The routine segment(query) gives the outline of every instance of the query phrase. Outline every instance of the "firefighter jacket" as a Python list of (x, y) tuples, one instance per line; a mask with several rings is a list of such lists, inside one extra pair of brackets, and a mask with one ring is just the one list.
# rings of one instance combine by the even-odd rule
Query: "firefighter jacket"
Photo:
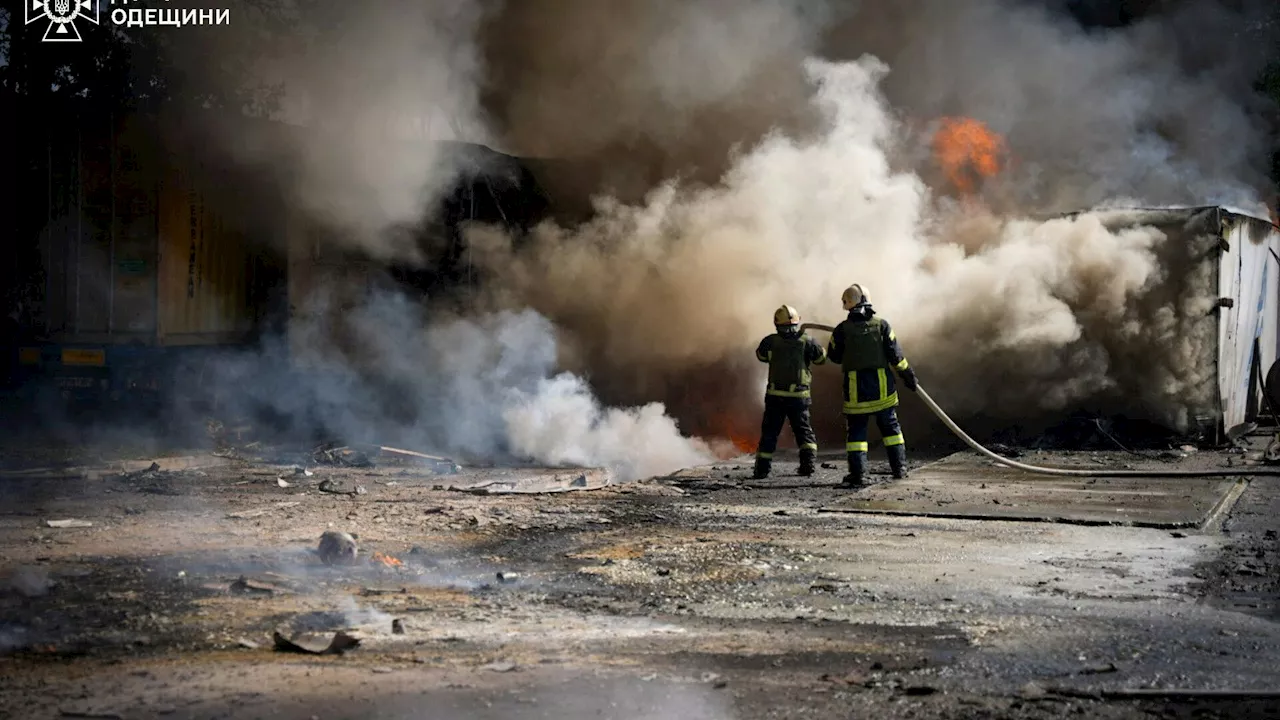
[(891, 369), (901, 372), (908, 370), (909, 365), (890, 325), (886, 320), (875, 316), (870, 307), (863, 305), (851, 310), (846, 320), (840, 323), (832, 332), (827, 351), (828, 357), (834, 362), (840, 362), (844, 376), (843, 391), (845, 414), (870, 414), (894, 407), (899, 403), (894, 374)]
[(826, 351), (814, 340), (806, 335), (777, 333), (765, 337), (756, 348), (756, 359), (769, 364), (768, 383), (766, 389), (766, 395), (785, 397), (810, 398), (811, 375), (810, 366), (826, 363)]

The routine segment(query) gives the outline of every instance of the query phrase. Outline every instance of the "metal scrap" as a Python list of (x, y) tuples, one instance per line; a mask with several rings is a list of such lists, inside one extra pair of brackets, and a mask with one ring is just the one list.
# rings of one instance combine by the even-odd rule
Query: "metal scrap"
[(1270, 441), (1265, 450), (1262, 457), (1263, 462), (1267, 464), (1280, 464), (1280, 434)]
[(272, 507), (229, 513), (225, 516), (229, 519), (250, 519), (268, 514), (275, 510), (283, 509), (299, 505), (302, 503), (294, 501), (295, 502), (286, 502), (278, 503)]
[(50, 528), (56, 528), (60, 529), (71, 528), (86, 528), (93, 527), (93, 523), (88, 521), (73, 519), (65, 519), (63, 520), (54, 520), (46, 521), (46, 525)]
[(332, 494), (351, 495), (359, 495), (366, 494), (366, 490), (363, 486), (350, 484), (344, 481), (337, 481), (330, 479), (325, 479), (316, 488), (321, 492)]
[(317, 447), (312, 454), (312, 458), (317, 464), (321, 464), (348, 467), (372, 467), (374, 464), (369, 454), (346, 446), (334, 446), (330, 444)]
[(331, 637), (326, 640), (325, 636), (312, 634), (302, 634), (287, 638), (278, 628), (273, 634), (274, 647), (276, 651), (316, 655), (340, 655), (360, 645), (361, 640), (343, 631), (338, 631)]
[(277, 588), (263, 583), (259, 583), (248, 579), (242, 575), (230, 585), (230, 591), (234, 594), (257, 595), (273, 595), (277, 592)]
[(456, 484), (447, 486), (447, 490), (485, 495), (512, 494), (549, 494), (598, 489), (613, 485), (612, 472), (603, 468), (588, 468), (562, 471), (548, 476), (539, 476), (535, 475), (507, 480), (498, 479), (465, 485)]
[(453, 460), (445, 457), (431, 455), (414, 451), (407, 450), (384, 446), (378, 446), (380, 451), (417, 458), (428, 461), (428, 463), (432, 465), (432, 469), (439, 474), (456, 474), (460, 473), (462, 469), (460, 465)]

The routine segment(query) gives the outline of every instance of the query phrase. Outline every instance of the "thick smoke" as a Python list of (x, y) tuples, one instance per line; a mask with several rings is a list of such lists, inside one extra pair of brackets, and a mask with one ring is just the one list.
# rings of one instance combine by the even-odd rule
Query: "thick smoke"
[(244, 415), (255, 412), (254, 404), (331, 436), (358, 443), (385, 444), (436, 451), (474, 461), (533, 461), (552, 465), (601, 466), (611, 469), (620, 481), (656, 475), (710, 460), (711, 447), (683, 437), (660, 403), (625, 409), (603, 408), (581, 377), (557, 372), (556, 328), (534, 311), (502, 312), (467, 318), (438, 317), (400, 293), (379, 290), (359, 304), (336, 313), (327, 308), (291, 328), (292, 353), (274, 343), (263, 352), (226, 360), (215, 367), (212, 385), (229, 390), (232, 407)]
[[(761, 135), (740, 154), (718, 153), (729, 165), (717, 184), (707, 186), (673, 178), (635, 204), (602, 199), (595, 219), (581, 227), (542, 227), (531, 249), (514, 252), (500, 236), (476, 232), (507, 303), (530, 303), (570, 331), (579, 363), (594, 370), (612, 397), (658, 396), (696, 417), (725, 399), (688, 398), (670, 380), (747, 358), (779, 303), (795, 304), (810, 319), (834, 323), (843, 315), (835, 299), (849, 282), (867, 283), (930, 386), (957, 410), (1020, 417), (1120, 394), (1133, 410), (1179, 427), (1212, 396), (1201, 354), (1210, 277), (1189, 277), (1186, 261), (1152, 226), (1112, 233), (1095, 216), (1046, 221), (1028, 219), (1033, 214), (1111, 204), (1231, 203), (1254, 210), (1262, 136), (1243, 79), (1249, 76), (1235, 49), (1179, 44), (1188, 23), (1147, 24), (1109, 35), (1090, 35), (1034, 7), (999, 1), (862, 3), (855, 13), (833, 13), (820, 45), (786, 47), (706, 34), (683, 49), (680, 77), (656, 76), (647, 54), (681, 36), (644, 23), (620, 23), (604, 34), (597, 23), (543, 22), (582, 40), (561, 46), (558, 64), (582, 68), (566, 100), (507, 118), (510, 134), (546, 139), (560, 137), (554, 129), (591, 124), (608, 137), (639, 137), (623, 161), (602, 142), (581, 161), (591, 175), (594, 162), (638, 172), (653, 167), (705, 170), (701, 153), (682, 154), (682, 142), (719, 117), (726, 79), (707, 70), (728, 57), (756, 82), (751, 97), (794, 97), (800, 87), (814, 93), (808, 105), (753, 103), (741, 123), (721, 122), (734, 142)], [(1005, 136), (1008, 166), (984, 188), (984, 196), (958, 204), (926, 149), (933, 118), (971, 114)], [(538, 98), (560, 78), (553, 65), (532, 64), (507, 88), (515, 98)], [(782, 29), (774, 38), (803, 43), (807, 18), (774, 2), (750, 7)], [(869, 48), (881, 54), (843, 62), (807, 61), (803, 80), (775, 64), (813, 52), (854, 58)], [(617, 44), (628, 50), (602, 64), (572, 53)], [(759, 373), (738, 371), (733, 393), (758, 394)], [(1241, 28), (1239, 16), (1199, 10), (1200, 23)], [(614, 119), (604, 108), (644, 106), (645, 112)], [(670, 96), (666, 83), (688, 88), (702, 81), (699, 92)], [(733, 20), (746, 29), (755, 26), (749, 10)], [(607, 80), (608, 94), (582, 90)], [(686, 131), (679, 141), (666, 141), (674, 126)]]
[[(554, 200), (597, 194), (596, 217), (583, 225), (543, 225), (526, 248), (490, 228), (469, 233), (477, 258), (494, 278), (488, 305), (518, 313), (467, 319), (427, 333), (501, 347), (502, 324), (529, 307), (560, 330), (557, 357), (520, 376), (529, 382), (463, 424), (444, 419), (462, 401), (437, 397), (438, 390), (402, 394), (423, 418), (402, 424), (446, 447), (513, 452), (567, 462), (604, 458), (624, 466), (633, 459), (588, 419), (581, 431), (546, 437), (552, 418), (640, 419), (599, 409), (580, 379), (555, 379), (555, 369), (569, 367), (612, 401), (638, 405), (661, 399), (685, 422), (706, 421), (759, 399), (760, 373), (750, 354), (779, 303), (798, 305), (807, 319), (833, 323), (843, 316), (836, 299), (849, 282), (865, 282), (934, 393), (960, 411), (1022, 417), (1120, 393), (1145, 412), (1178, 426), (1205, 396), (1196, 292), (1161, 230), (1149, 227), (1112, 232), (1095, 215), (1045, 221), (1042, 214), (1109, 204), (1231, 203), (1256, 208), (1262, 135), (1247, 85), (1255, 42), (1238, 15), (1211, 5), (1114, 32), (1088, 33), (1032, 3), (1009, 0), (803, 3), (784, 0), (607, 3), (553, 2), (424, 4), (426, 15), (402, 15), (391, 0), (347, 11), (357, 42), (295, 49), (276, 72), (307, 101), (306, 121), (336, 129), (281, 151), (278, 143), (237, 143), (242, 157), (271, 160), (277, 177), (304, 212), (338, 230), (341, 241), (383, 258), (422, 259), (387, 228), (419, 221), (448, 178), (429, 149), (401, 139), (391, 118), (413, 118), (420, 129), (444, 107), (471, 140), (495, 139), (514, 153), (567, 159), (547, 180)], [(958, 199), (928, 149), (941, 116), (973, 116), (1001, 135), (1008, 149), (1003, 168), (972, 196)], [(473, 383), (504, 375), (499, 353), (440, 355), (435, 365), (409, 357), (392, 375), (443, 373), (417, 387)], [(425, 319), (395, 330), (369, 323), (361, 342), (389, 351)], [(1190, 42), (1203, 27), (1221, 29), (1224, 43)], [(702, 449), (674, 444), (671, 462)], [(589, 409), (583, 416), (557, 410), (579, 402)], [(673, 443), (674, 430), (659, 422), (656, 434)]]
[[(277, 100), (269, 118), (291, 126), (288, 130), (226, 121), (226, 115), (207, 115), (200, 126), (218, 152), (274, 181), (290, 211), (327, 227), (344, 243), (380, 260), (422, 261), (421, 249), (403, 233), (387, 232), (390, 227), (421, 224), (425, 209), (447, 189), (459, 168), (440, 141), (488, 142), (489, 132), (478, 104), (482, 67), (472, 38), (486, 15), (485, 4), (474, 0), (377, 0), (355, 3), (285, 1), (260, 7), (242, 2), (232, 9), (258, 32), (210, 34), (204, 40), (175, 50), (177, 66), (217, 90), (242, 92), (246, 83), (260, 90), (254, 100)], [(228, 76), (215, 74), (208, 56), (252, 58), (242, 71)]]
[(487, 64), (484, 101), (503, 140), (519, 155), (572, 159), (574, 172), (553, 181), (552, 193), (570, 198), (583, 192), (637, 202), (653, 186), (679, 175), (713, 183), (729, 165), (735, 145), (754, 142), (774, 128), (800, 129), (812, 120), (802, 65), (831, 15), (827, 3), (798, 0), (614, 0), (605, 4), (588, 0), (525, 0), (509, 3), (484, 27), (478, 38)]
[(1072, 211), (1118, 200), (1139, 204), (1235, 204), (1257, 211), (1257, 189), (1266, 182), (1267, 148), (1252, 84), (1273, 44), (1267, 42), (1271, 29), (1259, 22), (1273, 3), (1187, 3), (1121, 31), (1085, 33), (1067, 14), (1054, 14), (1038, 3), (989, 0), (959, 3), (940, 0), (863, 3), (827, 36), (823, 49), (832, 59), (872, 53), (894, 69), (883, 85), (887, 99), (923, 126), (942, 115), (977, 117), (1006, 139), (1015, 166), (1000, 185), (1003, 199), (1019, 210)]
[(558, 372), (555, 327), (534, 312), (518, 312), (443, 318), (440, 306), (428, 311), (402, 293), (370, 288), (369, 264), (357, 269), (342, 259), (316, 262), (352, 250), (365, 258), (423, 267), (437, 248), (420, 242), (434, 227), (431, 216), (463, 168), (447, 141), (487, 142), (489, 137), (478, 103), (481, 67), (473, 37), (489, 12), (484, 2), (379, 0), (371, 3), (313, 3), (294, 6), (295, 33), (278, 36), (279, 48), (262, 49), (243, 34), (206, 40), (228, 53), (249, 46), (256, 61), (243, 74), (226, 79), (202, 67), (210, 46), (202, 44), (181, 66), (200, 67), (208, 84), (243, 85), (246, 79), (279, 86), (281, 106), (271, 118), (293, 126), (248, 125), (209, 114), (199, 130), (236, 164), (256, 171), (284, 207), (276, 227), (291, 257), (290, 317), (287, 337), (273, 338), (263, 353), (240, 357), (218, 366), (214, 383), (234, 397), (249, 398), (285, 418), (351, 441), (395, 443), (483, 460), (531, 460), (545, 463), (607, 466), (623, 479), (663, 473), (711, 458), (709, 446), (683, 437), (661, 404), (639, 403), (631, 409), (602, 408), (583, 378)]

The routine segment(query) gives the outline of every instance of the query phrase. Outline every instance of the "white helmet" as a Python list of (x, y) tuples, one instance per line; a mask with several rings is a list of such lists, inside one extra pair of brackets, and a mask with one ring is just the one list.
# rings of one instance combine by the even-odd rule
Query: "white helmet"
[(842, 293), (842, 301), (843, 307), (846, 311), (851, 310), (859, 304), (870, 303), (869, 292), (865, 286), (858, 284), (853, 284)]
[(801, 317), (798, 311), (794, 308), (787, 305), (783, 305), (776, 310), (774, 314), (774, 325), (779, 326), (796, 325), (800, 323)]

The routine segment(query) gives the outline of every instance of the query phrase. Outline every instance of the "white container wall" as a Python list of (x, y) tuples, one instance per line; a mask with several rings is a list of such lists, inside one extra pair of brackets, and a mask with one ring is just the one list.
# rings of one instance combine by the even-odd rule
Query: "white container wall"
[(1222, 309), (1219, 320), (1218, 377), (1224, 428), (1229, 429), (1252, 419), (1261, 406), (1261, 394), (1255, 373), (1266, 374), (1277, 357), (1277, 319), (1279, 315), (1280, 262), (1274, 255), (1280, 253), (1280, 231), (1267, 220), (1222, 210), (1220, 214), (1222, 237), (1227, 246), (1219, 261), (1219, 295), (1231, 299), (1231, 307)]

